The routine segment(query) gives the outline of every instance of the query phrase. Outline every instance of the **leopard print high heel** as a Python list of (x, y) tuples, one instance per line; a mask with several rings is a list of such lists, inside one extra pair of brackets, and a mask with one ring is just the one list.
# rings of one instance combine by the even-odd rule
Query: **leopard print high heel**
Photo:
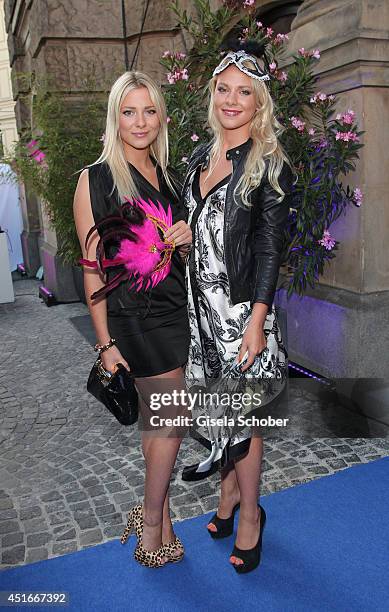
[(135, 560), (144, 566), (152, 568), (161, 567), (169, 560), (164, 548), (163, 544), (157, 549), (153, 551), (148, 550), (144, 548), (142, 543), (143, 523), (143, 509), (142, 505), (137, 505), (129, 511), (127, 525), (120, 540), (123, 545), (126, 542), (128, 537), (132, 530), (135, 532), (137, 539), (137, 544), (134, 553)]
[(133, 529), (134, 529), (138, 541), (141, 537), (143, 529), (143, 509), (141, 503), (140, 505), (135, 506), (129, 511), (127, 525), (120, 539), (121, 544), (125, 544), (127, 540)]
[(164, 547), (165, 553), (169, 560), (171, 562), (175, 563), (181, 561), (184, 555), (184, 547), (180, 539), (176, 535), (175, 538), (172, 542), (163, 545)]
[[(125, 544), (132, 530), (134, 529), (138, 541), (141, 539), (143, 530), (143, 509), (142, 505), (136, 505), (129, 511), (127, 525), (120, 539), (121, 543)], [(175, 539), (171, 542), (162, 545), (164, 549), (165, 557), (167, 557), (169, 562), (177, 562), (181, 561), (184, 555), (184, 547), (180, 539), (175, 535)]]
[(166, 553), (165, 552), (163, 543), (156, 551), (150, 551), (145, 549), (139, 540), (134, 552), (134, 556), (135, 560), (144, 566), (152, 568), (162, 567), (168, 562)]

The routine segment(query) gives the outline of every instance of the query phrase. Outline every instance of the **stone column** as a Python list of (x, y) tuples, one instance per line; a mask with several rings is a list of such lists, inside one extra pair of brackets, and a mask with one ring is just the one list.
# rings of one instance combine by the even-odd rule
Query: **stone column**
[(389, 258), (388, 253), (389, 221), (387, 151), (389, 146), (389, 3), (385, 0), (306, 0), (301, 6), (292, 25), (289, 50), (295, 52), (301, 47), (308, 49), (320, 48), (321, 58), (317, 65), (318, 89), (337, 96), (339, 113), (351, 108), (355, 110), (359, 128), (366, 131), (362, 138), (363, 145), (356, 171), (344, 178), (343, 184), (362, 187), (364, 200), (360, 209), (352, 207), (331, 228), (331, 232), (341, 243), (335, 259), (322, 277), (319, 288), (302, 299), (295, 297), (288, 303), (288, 325), (290, 357), (303, 365), (326, 375), (358, 377), (383, 377), (389, 375), (389, 360), (377, 357), (389, 354)]

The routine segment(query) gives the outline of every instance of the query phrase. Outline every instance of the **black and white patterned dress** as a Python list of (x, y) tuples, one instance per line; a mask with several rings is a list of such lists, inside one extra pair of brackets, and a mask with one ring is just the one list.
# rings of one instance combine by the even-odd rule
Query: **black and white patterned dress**
[[(202, 199), (199, 186), (200, 166), (187, 184), (183, 199), (189, 211), (188, 223), (192, 226), (194, 255), (191, 266), (187, 267), (186, 279), (190, 328), (190, 348), (185, 377), (188, 389), (193, 392), (201, 389), (222, 394), (254, 390), (260, 393), (262, 406), (273, 400), (284, 388), (287, 376), (287, 355), (283, 344), (274, 306), (269, 310), (264, 327), (267, 346), (256, 358), (252, 366), (242, 375), (236, 366), (236, 362), (244, 334), (252, 312), (250, 302), (232, 304), (230, 300), (228, 279), (224, 256), (224, 243), (223, 239), (225, 198), (230, 176), (221, 181)], [(233, 458), (245, 453), (249, 447), (251, 432), (249, 427), (240, 427), (236, 425), (238, 415), (248, 415), (253, 409), (253, 405), (237, 408), (226, 405), (220, 405), (220, 401), (201, 405), (197, 404), (192, 411), (194, 435), (211, 451), (210, 457), (200, 464), (185, 468), (183, 478), (189, 480), (198, 480), (206, 476), (219, 465), (223, 466)], [(224, 417), (225, 424), (217, 425), (210, 424), (208, 417)], [(231, 426), (227, 421), (232, 415), (235, 425)]]

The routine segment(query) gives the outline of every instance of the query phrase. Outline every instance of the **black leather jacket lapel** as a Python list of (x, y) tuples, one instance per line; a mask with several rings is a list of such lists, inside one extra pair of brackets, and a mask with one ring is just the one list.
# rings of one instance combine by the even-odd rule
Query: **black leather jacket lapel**
[[(278, 182), (286, 195), (282, 201), (278, 202), (280, 195), (270, 184), (267, 175), (267, 167), (260, 185), (250, 194), (251, 208), (244, 207), (239, 195), (233, 193), (243, 170), (245, 161), (252, 142), (250, 138), (246, 143), (227, 152), (227, 159), (232, 159), (233, 173), (226, 192), (224, 239), (224, 252), (230, 291), (230, 297), (233, 304), (248, 301), (252, 303), (261, 302), (269, 306), (273, 303), (284, 244), (284, 232), (289, 212), (292, 188), (293, 174), (288, 164), (284, 163)], [(184, 195), (190, 178), (200, 164), (206, 167), (209, 162), (210, 143), (196, 148), (190, 159), (183, 189)], [(193, 249), (190, 257), (194, 256)]]

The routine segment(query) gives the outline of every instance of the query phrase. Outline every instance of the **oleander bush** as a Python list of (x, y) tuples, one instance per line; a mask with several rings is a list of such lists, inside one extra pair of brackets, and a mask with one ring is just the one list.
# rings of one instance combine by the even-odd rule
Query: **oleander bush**
[(171, 160), (173, 165), (184, 171), (188, 159), (197, 142), (210, 140), (206, 127), (207, 84), (215, 67), (220, 61), (220, 45), (231, 32), (243, 40), (248, 39), (265, 42), (269, 68), (273, 78), (268, 82), (278, 118), (284, 128), (281, 140), (297, 173), (286, 234), (287, 249), (284, 257), (288, 296), (295, 292), (302, 296), (308, 286), (314, 287), (325, 267), (335, 257), (339, 242), (331, 236), (330, 226), (351, 205), (360, 206), (363, 196), (359, 187), (352, 190), (341, 182), (345, 175), (354, 170), (360, 147), (360, 138), (363, 132), (358, 130), (354, 112), (350, 109), (343, 114), (335, 114), (336, 98), (317, 89), (317, 79), (313, 73), (314, 64), (320, 60), (320, 50), (300, 48), (286, 68), (281, 68), (288, 40), (288, 35), (275, 33), (256, 19), (254, 0), (226, 0), (217, 11), (212, 11), (208, 0), (194, 0), (198, 17), (195, 21), (175, 1), (171, 6), (181, 28), (191, 35), (193, 46), (187, 54), (167, 50), (160, 60), (166, 71), (165, 95), (168, 107)]

